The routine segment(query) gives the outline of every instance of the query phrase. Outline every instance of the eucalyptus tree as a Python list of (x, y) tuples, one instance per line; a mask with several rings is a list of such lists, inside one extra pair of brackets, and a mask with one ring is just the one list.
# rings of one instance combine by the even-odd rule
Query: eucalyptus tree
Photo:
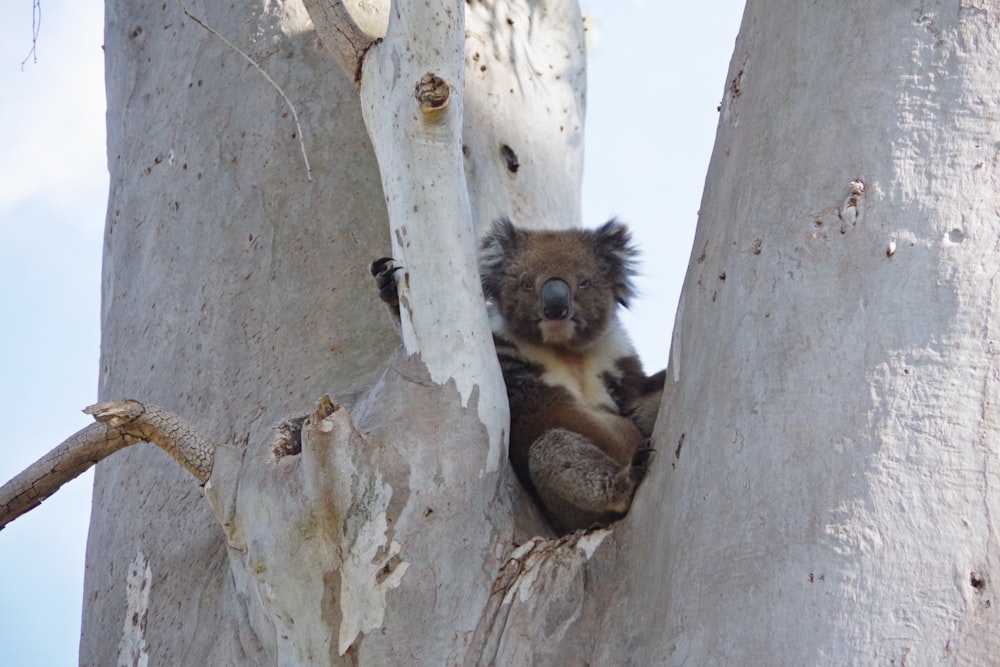
[[(654, 440), (658, 456), (627, 517), (612, 527), (557, 538), (548, 532), (504, 465), (507, 408), (480, 297), (474, 257), (477, 229), (503, 212), (528, 225), (564, 227), (578, 224), (585, 57), (578, 8), (571, 2), (349, 3), (307, 2), (190, 10), (180, 5), (110, 2), (107, 7), (110, 199), (106, 234), (101, 392), (96, 424), (71, 438), (43, 468), (72, 467), (134, 442), (158, 442), (126, 449), (97, 466), (80, 662), (184, 664), (829, 664), (987, 661), (998, 652), (993, 585), (997, 570), (996, 335), (993, 319), (998, 240), (998, 17), (986, 3), (783, 4), (749, 1), (731, 64), (688, 272), (672, 338), (667, 388)], [(402, 264), (402, 352), (390, 319), (374, 302), (367, 261), (388, 252)], [(37, 471), (5, 487), (8, 517), (44, 496)]]

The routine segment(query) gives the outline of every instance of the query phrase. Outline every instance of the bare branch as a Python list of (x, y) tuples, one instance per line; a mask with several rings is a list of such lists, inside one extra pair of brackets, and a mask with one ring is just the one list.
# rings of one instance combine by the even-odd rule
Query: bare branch
[(388, 20), (388, 2), (368, 2), (362, 3), (339, 0), (304, 0), (304, 4), (313, 22), (313, 26), (326, 48), (334, 57), (345, 73), (356, 85), (360, 85), (361, 73), (361, 64), (368, 49), (376, 40), (384, 37)]
[(84, 409), (98, 421), (77, 432), (0, 488), (0, 528), (37, 506), (67, 482), (77, 477), (97, 462), (125, 447), (140, 442), (151, 442), (158, 445), (174, 458), (203, 484), (211, 477), (216, 445), (203, 437), (189, 423), (178, 416), (157, 406), (127, 400), (102, 403)]
[(97, 461), (132, 443), (120, 437), (112, 436), (108, 427), (96, 422), (77, 432), (0, 488), (0, 529), (15, 519), (31, 510), (56, 491), (65, 483), (75, 478), (87, 470)]
[(32, 46), (28, 53), (21, 62), (21, 70), (24, 71), (25, 64), (30, 60), (36, 65), (38, 61), (37, 50), (37, 44), (40, 31), (41, 15), (41, 7), (40, 0), (33, 0), (32, 7)]
[(211, 475), (216, 444), (206, 439), (188, 422), (174, 413), (152, 404), (143, 404), (133, 400), (104, 402), (87, 408), (85, 412), (94, 416), (96, 420), (136, 442), (144, 441), (156, 444), (169, 454), (202, 483), (206, 482)]

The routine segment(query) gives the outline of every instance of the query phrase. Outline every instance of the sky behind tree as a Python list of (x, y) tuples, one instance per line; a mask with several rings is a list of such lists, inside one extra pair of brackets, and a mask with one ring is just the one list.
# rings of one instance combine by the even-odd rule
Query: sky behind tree
[[(104, 120), (103, 7), (94, 4), (54, 0), (43, 2), (37, 49), (32, 55), (32, 3), (26, 0), (9, 9), (0, 31), (0, 219), (0, 403), (5, 445), (0, 462), (1, 484), (91, 420), (79, 411), (96, 400), (99, 361), (100, 267), (108, 186)], [(699, 3), (590, 0), (582, 6), (592, 18), (588, 80), (585, 173), (583, 195), (584, 226), (593, 227), (616, 215), (631, 225), (643, 253), (640, 297), (624, 320), (649, 371), (666, 366), (673, 319), (689, 255), (729, 63), (744, 4), (741, 0)], [(35, 510), (0, 531), (0, 664), (11, 667), (77, 664), (85, 548), (93, 472), (70, 483)]]

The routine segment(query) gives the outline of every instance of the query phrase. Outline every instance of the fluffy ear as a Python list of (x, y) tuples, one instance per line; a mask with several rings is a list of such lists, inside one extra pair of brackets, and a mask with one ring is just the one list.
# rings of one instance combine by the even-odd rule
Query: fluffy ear
[(636, 273), (638, 250), (632, 245), (631, 234), (626, 225), (613, 218), (593, 232), (594, 247), (597, 254), (606, 265), (611, 279), (616, 300), (623, 306), (628, 307), (629, 300), (633, 297), (635, 292), (632, 280)]
[(500, 292), (504, 265), (516, 246), (520, 238), (524, 235), (523, 231), (517, 229), (507, 216), (502, 216), (494, 222), (492, 229), (482, 238), (479, 259), (479, 267), (484, 295), (487, 299), (496, 298)]

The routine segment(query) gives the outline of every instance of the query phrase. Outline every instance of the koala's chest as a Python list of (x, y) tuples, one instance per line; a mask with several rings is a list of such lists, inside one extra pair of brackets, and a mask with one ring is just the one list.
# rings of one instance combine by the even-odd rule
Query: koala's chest
[(564, 388), (576, 401), (591, 408), (608, 410), (617, 413), (618, 408), (607, 387), (606, 378), (614, 374), (614, 369), (598, 358), (562, 354), (547, 350), (542, 365), (544, 371), (541, 376), (541, 381), (550, 386), (558, 386)]

